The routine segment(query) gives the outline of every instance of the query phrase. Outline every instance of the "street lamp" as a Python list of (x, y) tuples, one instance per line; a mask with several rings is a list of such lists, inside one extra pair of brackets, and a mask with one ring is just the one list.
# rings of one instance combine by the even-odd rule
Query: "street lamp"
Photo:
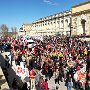
[(69, 28), (70, 26), (70, 36), (72, 36), (72, 31), (73, 25), (72, 27), (71, 22)]
[(70, 22), (68, 26), (69, 28), (70, 26), (70, 38), (72, 34), (72, 27), (73, 29), (72, 22), (72, 18), (70, 16)]

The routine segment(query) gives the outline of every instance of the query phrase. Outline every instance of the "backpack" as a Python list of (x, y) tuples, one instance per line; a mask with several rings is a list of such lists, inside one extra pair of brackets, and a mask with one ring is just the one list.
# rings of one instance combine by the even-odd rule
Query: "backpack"
[(44, 84), (41, 88), (41, 90), (46, 90), (45, 87), (45, 86)]

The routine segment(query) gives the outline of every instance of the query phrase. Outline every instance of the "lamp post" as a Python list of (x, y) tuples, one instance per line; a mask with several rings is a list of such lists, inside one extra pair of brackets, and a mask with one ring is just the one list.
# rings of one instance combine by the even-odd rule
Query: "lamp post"
[(73, 27), (74, 26), (70, 25), (70, 38), (72, 35), (72, 31)]

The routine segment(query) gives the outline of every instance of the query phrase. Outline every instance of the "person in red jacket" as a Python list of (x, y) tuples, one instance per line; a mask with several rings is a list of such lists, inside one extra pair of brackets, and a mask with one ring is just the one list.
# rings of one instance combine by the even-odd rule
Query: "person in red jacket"
[(44, 82), (45, 88), (45, 90), (49, 90), (47, 80), (46, 78)]
[(47, 80), (46, 78), (45, 81), (44, 81), (40, 84), (41, 90), (49, 90)]

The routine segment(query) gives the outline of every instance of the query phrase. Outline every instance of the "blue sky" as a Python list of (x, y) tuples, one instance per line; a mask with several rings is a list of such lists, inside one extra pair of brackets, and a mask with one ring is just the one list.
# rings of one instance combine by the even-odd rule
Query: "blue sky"
[(40, 18), (51, 15), (56, 13), (61, 12), (68, 10), (70, 10), (73, 5), (76, 5), (83, 2), (88, 1), (86, 0), (0, 0), (0, 25), (2, 24), (6, 24), (9, 28), (10, 29), (12, 27), (17, 27), (19, 29), (23, 23), (30, 23)]

